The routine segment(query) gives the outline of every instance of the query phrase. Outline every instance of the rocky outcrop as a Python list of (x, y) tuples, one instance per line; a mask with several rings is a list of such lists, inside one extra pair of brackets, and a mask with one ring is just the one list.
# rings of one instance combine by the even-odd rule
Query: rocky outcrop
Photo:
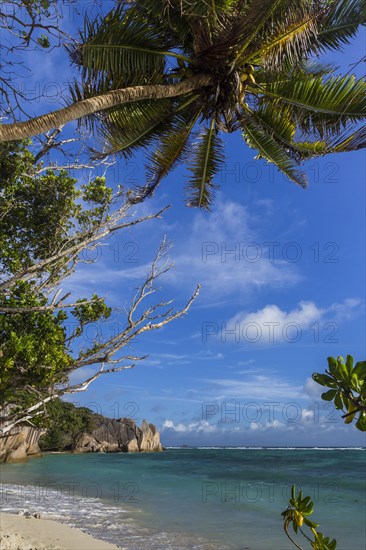
[(140, 451), (146, 452), (150, 452), (154, 451), (157, 447), (161, 448), (160, 435), (156, 428), (153, 424), (149, 424), (144, 420), (141, 426), (140, 435), (138, 443)]
[[(160, 435), (155, 426), (144, 421), (139, 428), (132, 419), (123, 418), (116, 420), (99, 415), (95, 415), (94, 422), (94, 427), (90, 433), (85, 432), (80, 435), (72, 447), (67, 449), (77, 453), (102, 452), (162, 452), (163, 448), (160, 441)], [(16, 433), (0, 438), (0, 462), (16, 462), (25, 460), (31, 456), (41, 456), (41, 451), (37, 442), (46, 431), (29, 426), (25, 426), (18, 429)]]
[(30, 456), (40, 456), (41, 454), (38, 444), (39, 439), (44, 432), (43, 430), (29, 426), (23, 426), (10, 435), (0, 437), (0, 462), (16, 462), (26, 460)]
[(140, 428), (131, 419), (123, 418), (116, 420), (97, 415), (94, 422), (95, 426), (90, 433), (84, 433), (80, 435), (75, 444), (74, 451), (79, 453), (88, 452), (161, 452), (163, 449), (160, 440), (160, 435), (156, 428), (153, 424), (149, 424), (144, 420)]

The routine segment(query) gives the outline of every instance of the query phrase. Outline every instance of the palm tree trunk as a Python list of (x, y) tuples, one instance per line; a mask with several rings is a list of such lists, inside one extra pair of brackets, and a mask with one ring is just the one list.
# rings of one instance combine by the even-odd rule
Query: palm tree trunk
[(206, 75), (197, 75), (177, 84), (136, 86), (111, 91), (101, 95), (86, 99), (48, 114), (37, 117), (24, 122), (2, 125), (0, 125), (0, 142), (10, 141), (22, 139), (40, 134), (62, 126), (69, 122), (100, 111), (123, 104), (149, 99), (160, 99), (181, 96), (198, 89), (210, 83), (210, 77)]

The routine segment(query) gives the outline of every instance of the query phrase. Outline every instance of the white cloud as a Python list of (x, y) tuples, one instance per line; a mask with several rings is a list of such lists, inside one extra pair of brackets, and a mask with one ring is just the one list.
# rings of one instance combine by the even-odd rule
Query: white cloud
[(270, 344), (276, 342), (285, 342), (290, 343), (298, 341), (302, 338), (304, 331), (310, 331), (315, 323), (326, 320), (338, 323), (350, 319), (360, 311), (361, 300), (352, 298), (340, 303), (336, 303), (324, 308), (317, 306), (314, 302), (301, 301), (297, 308), (287, 311), (274, 304), (270, 304), (261, 309), (254, 312), (247, 312), (243, 311), (238, 313), (222, 326), (220, 337), (237, 342), (241, 341), (253, 343)]
[(222, 202), (219, 198), (215, 205), (215, 211), (209, 214), (197, 212), (190, 230), (186, 232), (184, 241), (176, 243), (171, 253), (175, 263), (175, 268), (169, 275), (170, 281), (181, 286), (183, 282), (201, 282), (204, 292), (210, 293), (210, 300), (213, 295), (215, 304), (218, 297), (239, 292), (246, 292), (254, 288), (260, 288), (265, 286), (278, 287), (294, 284), (301, 278), (294, 265), (282, 260), (276, 260), (270, 261), (268, 251), (254, 227), (256, 222), (252, 214), (243, 206), (231, 201)]
[(260, 423), (252, 422), (250, 425), (250, 430), (255, 431), (278, 430), (284, 430), (284, 429), (288, 430), (288, 426), (285, 424), (275, 419), (262, 424)]
[(217, 427), (204, 421), (199, 422), (195, 421), (188, 423), (178, 422), (180, 423), (175, 424), (172, 420), (166, 419), (163, 424), (163, 430), (171, 430), (175, 432), (196, 433), (203, 432), (208, 433), (217, 432)]
[[(243, 206), (232, 201), (224, 201), (218, 198), (213, 213), (197, 212), (193, 217), (192, 226), (184, 227), (182, 221), (169, 228), (163, 219), (156, 227), (152, 223), (143, 224), (130, 235), (130, 241), (126, 241), (126, 233), (122, 233), (114, 244), (107, 240), (97, 253), (90, 252), (90, 258), (96, 257), (95, 265), (79, 265), (77, 270), (64, 284), (66, 290), (72, 290), (74, 296), (102, 288), (109, 293), (109, 297), (117, 300), (125, 286), (133, 285), (135, 281), (142, 282), (150, 269), (150, 254), (152, 260), (159, 243), (151, 243), (151, 235), (162, 238), (164, 230), (175, 242), (168, 255), (174, 262), (174, 268), (161, 279), (175, 287), (191, 289), (197, 282), (202, 284), (202, 293), (207, 298), (196, 305), (201, 308), (218, 307), (229, 294), (247, 293), (256, 288), (271, 287), (280, 288), (296, 284), (302, 278), (296, 265), (282, 259), (272, 258), (257, 229), (259, 220)], [(123, 249), (126, 244), (134, 243), (136, 247), (133, 263), (126, 263), (124, 259), (129, 250)], [(142, 241), (149, 241), (147, 252)], [(113, 259), (117, 250), (118, 261)], [(148, 212), (152, 212), (150, 204)]]
[(309, 378), (306, 379), (303, 389), (305, 394), (313, 398), (319, 399), (321, 395), (325, 390), (323, 387), (316, 383), (313, 379), (309, 377)]
[(77, 384), (83, 382), (92, 376), (99, 370), (99, 366), (95, 365), (97, 366), (91, 367), (86, 367), (78, 369), (72, 373), (71, 374), (69, 378), (70, 384), (72, 385)]
[(245, 400), (250, 401), (259, 400), (263, 401), (273, 399), (294, 399), (303, 398), (302, 386), (292, 384), (287, 381), (275, 376), (267, 374), (248, 374), (240, 377), (240, 379), (236, 378), (224, 379), (212, 379), (204, 380), (205, 384), (209, 384), (213, 387), (211, 391), (214, 395), (214, 401), (223, 401), (233, 399)]
[(316, 421), (315, 420), (315, 409), (311, 409), (304, 408), (301, 412), (301, 417), (302, 423), (307, 423)]

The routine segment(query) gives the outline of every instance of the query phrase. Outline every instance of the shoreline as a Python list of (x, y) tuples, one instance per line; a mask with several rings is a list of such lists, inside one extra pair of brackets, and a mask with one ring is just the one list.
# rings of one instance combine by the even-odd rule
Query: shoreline
[(96, 538), (80, 530), (54, 520), (40, 518), (42, 519), (29, 518), (23, 515), (12, 514), (5, 512), (0, 512), (0, 541), (2, 550), (120, 550), (123, 548)]
[[(350, 468), (361, 475), (364, 470), (364, 452), (354, 450), (323, 453), (314, 448), (309, 456), (316, 465), (315, 474), (307, 456), (291, 451), (241, 451), (222, 450), (214, 452), (199, 450), (186, 456), (187, 451), (171, 451), (172, 455), (159, 455), (157, 460), (147, 457), (137, 461), (126, 454), (66, 456), (51, 454), (27, 466), (11, 465), (2, 468), (2, 496), (4, 513), (40, 513), (41, 517), (53, 519), (52, 526), (58, 522), (86, 533), (116, 549), (121, 546), (125, 550), (164, 550), (169, 547), (184, 550), (223, 550), (243, 548), (243, 537), (248, 548), (259, 550), (273, 548), (290, 549), (279, 524), (279, 514), (287, 504), (287, 494), (294, 477), (302, 480), (302, 488), (318, 503), (319, 520), (344, 548), (348, 548), (347, 542), (352, 539), (354, 550), (364, 549), (365, 533), (359, 526), (364, 514), (359, 483), (355, 480), (344, 482), (344, 469)], [(30, 546), (4, 546), (4, 550), (60, 550), (60, 544), (53, 537), (47, 545), (40, 537)], [(73, 538), (72, 550), (85, 550), (96, 547), (76, 545)], [(278, 478), (277, 455), (282, 463), (282, 474)], [(334, 464), (335, 475), (329, 476), (329, 460)], [(341, 510), (338, 503), (340, 497), (345, 499), (345, 508)], [(338, 483), (336, 493), (328, 487), (330, 483)], [(204, 501), (202, 491), (207, 487), (209, 493)], [(36, 524), (41, 520), (27, 520), (24, 521)], [(225, 461), (226, 471), (222, 467), (222, 457)], [(226, 491), (233, 496), (226, 500)], [(13, 532), (20, 534), (15, 525)], [(258, 513), (262, 519), (257, 523)], [(290, 464), (290, 473), (286, 468)]]

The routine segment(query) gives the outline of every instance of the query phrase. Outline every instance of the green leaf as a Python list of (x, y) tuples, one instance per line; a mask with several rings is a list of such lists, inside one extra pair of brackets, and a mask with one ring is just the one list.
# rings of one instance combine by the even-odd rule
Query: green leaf
[(305, 517), (304, 518), (304, 523), (308, 526), (315, 529), (315, 528), (319, 526), (320, 525), (312, 521)]
[(149, 156), (147, 162), (147, 176), (150, 187), (154, 189), (160, 182), (174, 167), (179, 160), (187, 153), (190, 135), (200, 115), (201, 111), (193, 111), (190, 109), (187, 113), (177, 113), (173, 120), (172, 124), (166, 132), (162, 132), (158, 139), (158, 143), (155, 149)]
[(195, 207), (200, 207), (208, 209), (212, 201), (213, 179), (214, 175), (218, 172), (219, 168), (224, 161), (222, 140), (217, 136), (214, 119), (212, 119), (210, 127), (201, 132), (199, 140), (193, 148), (192, 155), (192, 159), (189, 164), (189, 169), (192, 175), (189, 179), (188, 188), (188, 206)]
[(72, 60), (83, 68), (84, 75), (93, 80), (98, 72), (109, 73), (113, 79), (125, 76), (124, 85), (131, 85), (133, 76), (144, 74), (148, 82), (149, 77), (155, 73), (163, 74), (165, 66), (165, 54), (170, 52), (162, 51), (162, 37), (146, 19), (140, 16), (133, 6), (126, 10), (122, 7), (118, 7), (103, 18), (98, 17), (94, 22), (86, 20), (84, 31), (81, 35), (82, 43), (71, 51)]
[(343, 359), (338, 358), (337, 369), (337, 377), (338, 377), (345, 381), (348, 381), (349, 377), (348, 369), (347, 369), (346, 365), (343, 360)]
[(361, 431), (366, 431), (366, 415), (364, 412), (359, 418), (355, 425), (356, 428)]
[(357, 362), (355, 366), (353, 371), (355, 375), (357, 375), (358, 378), (365, 378), (366, 376), (366, 361), (360, 361), (362, 362)]
[(338, 391), (335, 396), (334, 399), (334, 401), (335, 407), (339, 410), (343, 409), (344, 403), (343, 405), (343, 400), (340, 392)]
[(276, 103), (287, 105), (303, 130), (309, 132), (314, 132), (322, 136), (338, 132), (340, 128), (348, 123), (355, 123), (366, 117), (366, 82), (362, 79), (357, 80), (354, 75), (322, 78), (318, 77), (305, 79), (299, 75), (299, 79), (293, 78), (290, 82), (278, 81), (261, 86), (263, 93)]
[(324, 399), (324, 401), (332, 401), (335, 396), (337, 392), (337, 390), (330, 390), (322, 394), (322, 399)]
[(50, 46), (50, 42), (48, 36), (44, 34), (41, 35), (41, 36), (37, 38), (37, 41), (39, 45), (43, 48), (49, 48)]
[(322, 19), (317, 40), (321, 50), (339, 50), (343, 46), (350, 43), (351, 39), (355, 37), (360, 26), (365, 24), (366, 18), (366, 3), (362, 0), (337, 0), (336, 2), (332, 2), (326, 16)]
[(347, 373), (350, 375), (351, 374), (353, 369), (354, 361), (353, 357), (351, 355), (347, 355), (346, 362)]
[(101, 158), (118, 153), (123, 153), (125, 157), (129, 157), (141, 148), (149, 146), (152, 141), (160, 136), (162, 132), (166, 130), (171, 123), (173, 110), (171, 100), (147, 100), (136, 103), (122, 105), (116, 108), (112, 109), (106, 114), (107, 118), (99, 132), (100, 140), (102, 143), (101, 151), (93, 150), (95, 158)]
[(333, 376), (336, 376), (338, 372), (337, 366), (338, 368), (338, 363), (336, 359), (333, 357), (329, 357), (327, 358), (328, 364), (328, 368), (330, 372)]
[(283, 145), (279, 144), (270, 134), (263, 130), (263, 127), (259, 126), (254, 117), (248, 116), (242, 120), (243, 137), (249, 146), (259, 151), (260, 156), (264, 157), (268, 162), (272, 163), (290, 179), (302, 187), (306, 187), (307, 181), (305, 174), (300, 171), (295, 161), (288, 156), (284, 149)]
[(323, 386), (330, 387), (334, 387), (336, 383), (333, 377), (330, 376), (326, 374), (313, 373), (312, 376), (313, 380), (319, 384)]

